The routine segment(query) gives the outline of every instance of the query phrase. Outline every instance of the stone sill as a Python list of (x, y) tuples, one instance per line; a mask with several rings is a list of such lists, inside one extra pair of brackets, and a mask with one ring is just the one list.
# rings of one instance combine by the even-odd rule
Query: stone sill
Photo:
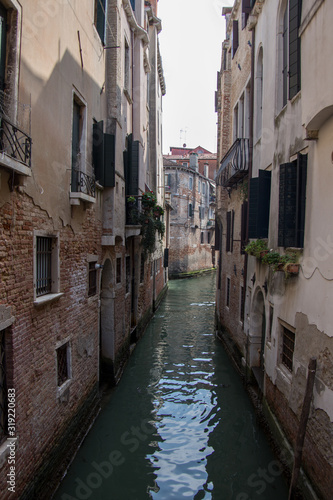
[(34, 300), (34, 305), (36, 306), (40, 306), (54, 301), (58, 299), (65, 294), (63, 293), (52, 293), (38, 297)]
[(73, 205), (80, 205), (81, 200), (82, 201), (84, 202), (93, 204), (96, 203), (96, 199), (94, 197), (84, 194), (86, 193), (81, 193), (71, 192), (70, 195), (70, 204)]
[(15, 173), (29, 177), (32, 175), (31, 168), (29, 167), (17, 160), (12, 158), (4, 153), (0, 153), (0, 165), (14, 172)]

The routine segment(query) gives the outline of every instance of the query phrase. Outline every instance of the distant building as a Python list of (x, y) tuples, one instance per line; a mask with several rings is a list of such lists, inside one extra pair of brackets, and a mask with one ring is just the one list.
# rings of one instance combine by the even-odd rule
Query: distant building
[[(170, 202), (172, 209), (170, 218), (169, 275), (174, 275), (185, 272), (211, 268), (215, 263), (215, 252), (214, 248), (215, 234), (215, 183), (211, 177), (209, 163), (202, 158), (205, 154), (200, 157), (197, 153), (192, 152), (183, 156), (175, 155), (164, 155), (164, 164), (166, 193), (171, 193)], [(209, 161), (213, 162), (216, 169), (216, 155), (209, 154)], [(202, 163), (200, 170), (199, 165), (200, 159)]]

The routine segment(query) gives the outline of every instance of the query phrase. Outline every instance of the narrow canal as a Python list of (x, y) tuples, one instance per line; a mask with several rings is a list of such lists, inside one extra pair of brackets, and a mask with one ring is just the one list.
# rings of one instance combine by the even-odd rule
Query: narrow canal
[(117, 387), (111, 394), (55, 496), (55, 500), (143, 500), (147, 499), (168, 500), (194, 499), (239, 500), (283, 500), (288, 498), (287, 489), (278, 464), (269, 447), (265, 436), (257, 424), (254, 412), (239, 377), (214, 334), (214, 298), (215, 278), (214, 274), (194, 279), (172, 281), (167, 295), (134, 352)]

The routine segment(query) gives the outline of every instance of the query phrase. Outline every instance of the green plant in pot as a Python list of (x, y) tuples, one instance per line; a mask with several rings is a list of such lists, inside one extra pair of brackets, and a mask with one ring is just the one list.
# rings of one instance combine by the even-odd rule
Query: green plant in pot
[(269, 251), (266, 243), (265, 240), (259, 239), (257, 240), (251, 241), (245, 248), (245, 252), (258, 258), (260, 258)]

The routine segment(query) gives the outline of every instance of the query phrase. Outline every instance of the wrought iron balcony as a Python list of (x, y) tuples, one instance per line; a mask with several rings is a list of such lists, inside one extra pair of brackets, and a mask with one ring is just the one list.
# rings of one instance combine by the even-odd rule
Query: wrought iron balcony
[(248, 173), (249, 163), (249, 139), (240, 138), (235, 141), (222, 160), (216, 178), (216, 184), (225, 187), (231, 187), (242, 179)]
[(77, 168), (72, 168), (72, 180), (71, 189), (72, 193), (81, 193), (94, 198), (96, 189), (96, 184), (94, 176), (89, 175)]
[[(0, 90), (0, 152), (2, 155), (3, 164), (6, 166), (14, 166), (9, 162), (12, 159), (23, 164), (27, 167), (31, 168), (31, 148), (32, 142), (30, 129), (31, 113), (31, 109), (30, 105), (26, 105), (19, 102), (8, 94)], [(5, 161), (5, 157), (9, 157), (9, 161)]]

